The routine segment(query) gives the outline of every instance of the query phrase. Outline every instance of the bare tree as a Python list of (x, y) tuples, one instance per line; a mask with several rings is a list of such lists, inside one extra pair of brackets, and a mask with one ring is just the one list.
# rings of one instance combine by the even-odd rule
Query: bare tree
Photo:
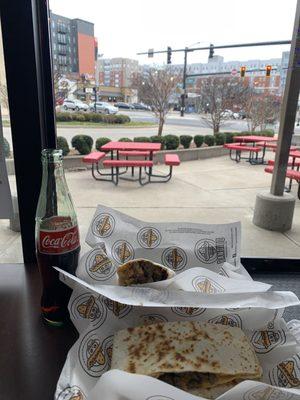
[(280, 107), (280, 99), (274, 95), (266, 94), (259, 94), (252, 90), (251, 90), (248, 95), (245, 105), (246, 116), (249, 130), (253, 131), (257, 128), (260, 127), (261, 130), (265, 129), (267, 123), (274, 123), (278, 119)]
[(170, 99), (176, 88), (179, 81), (179, 77), (172, 74), (166, 70), (150, 70), (144, 75), (138, 75), (133, 78), (132, 87), (138, 89), (138, 96), (140, 100), (147, 105), (149, 105), (154, 113), (159, 118), (158, 136), (162, 135), (163, 128), (166, 116), (170, 109), (169, 104)]
[(214, 133), (218, 133), (221, 125), (226, 118), (226, 110), (231, 110), (235, 106), (243, 107), (245, 103), (249, 89), (249, 88), (242, 83), (239, 78), (229, 77), (231, 78), (223, 77), (211, 77), (200, 80), (200, 88), (201, 102), (199, 111), (201, 112), (205, 111), (207, 113), (202, 118), (208, 126), (212, 128)]
[(58, 104), (59, 100), (62, 100), (68, 97), (71, 91), (71, 88), (69, 82), (65, 77), (65, 76), (58, 72), (54, 74), (53, 79), (55, 98), (55, 103)]

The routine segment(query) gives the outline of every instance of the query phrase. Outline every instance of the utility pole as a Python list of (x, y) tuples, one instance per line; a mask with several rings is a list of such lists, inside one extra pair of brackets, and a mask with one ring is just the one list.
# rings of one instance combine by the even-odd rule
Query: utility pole
[(187, 46), (184, 50), (184, 58), (183, 77), (183, 82), (182, 86), (183, 92), (181, 95), (181, 104), (180, 113), (181, 117), (183, 117), (185, 112), (185, 108), (186, 90), (186, 76), (187, 62), (187, 58), (188, 48)]

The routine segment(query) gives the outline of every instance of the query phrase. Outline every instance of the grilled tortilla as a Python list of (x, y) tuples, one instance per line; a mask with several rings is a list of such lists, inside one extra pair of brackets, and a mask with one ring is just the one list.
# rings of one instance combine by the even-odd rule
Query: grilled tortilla
[(202, 323), (191, 321), (178, 321), (174, 322), (160, 323), (121, 330), (114, 336), (112, 363), (112, 368), (123, 370), (127, 372), (142, 374), (155, 377), (188, 392), (199, 393), (219, 392), (218, 387), (225, 386), (225, 390), (244, 379), (255, 379), (261, 377), (262, 371), (251, 344), (240, 328), (226, 326), (218, 324)]
[(162, 265), (158, 264), (146, 259), (134, 259), (118, 267), (117, 272), (119, 280), (119, 285), (124, 286), (128, 286), (132, 285), (149, 283), (161, 281), (171, 278), (175, 274), (172, 270)]

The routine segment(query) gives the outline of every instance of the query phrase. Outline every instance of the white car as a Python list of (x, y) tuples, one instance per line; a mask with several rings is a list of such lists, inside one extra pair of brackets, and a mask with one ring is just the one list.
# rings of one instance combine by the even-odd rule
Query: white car
[(106, 102), (96, 102), (96, 109), (95, 107), (95, 103), (91, 103), (90, 106), (90, 111), (95, 112), (107, 114), (115, 114), (118, 112), (118, 108)]
[(80, 110), (84, 111), (88, 111), (89, 107), (87, 104), (79, 100), (74, 100), (76, 108), (75, 106), (75, 110), (77, 111), (81, 111)]
[(66, 99), (65, 99), (63, 103), (63, 107), (65, 110), (69, 110), (80, 111), (80, 110), (87, 111), (88, 109), (88, 105), (79, 100), (75, 99), (76, 100)]

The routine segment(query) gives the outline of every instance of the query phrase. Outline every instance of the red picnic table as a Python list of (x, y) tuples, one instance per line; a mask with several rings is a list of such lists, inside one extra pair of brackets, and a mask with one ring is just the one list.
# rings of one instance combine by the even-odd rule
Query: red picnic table
[[(92, 175), (97, 180), (111, 181), (117, 185), (120, 178), (131, 181), (138, 180), (141, 185), (153, 182), (158, 183), (168, 182), (172, 176), (172, 167), (181, 164), (178, 155), (174, 154), (165, 154), (164, 158), (165, 164), (170, 167), (168, 175), (152, 174), (153, 162), (153, 153), (160, 150), (161, 146), (161, 143), (140, 142), (121, 142), (113, 141), (106, 144), (101, 147), (102, 152), (95, 152), (83, 158), (83, 162), (92, 164)], [(107, 152), (110, 152), (110, 159), (104, 159), (102, 163), (104, 167), (111, 168), (111, 173), (104, 173), (99, 170), (99, 162), (105, 157)], [(139, 179), (133, 179), (135, 166), (139, 168)], [(132, 177), (130, 178), (122, 176), (127, 172), (128, 168), (132, 168)], [(99, 175), (108, 177), (104, 179), (99, 177)], [(140, 159), (131, 159), (131, 157), (137, 157)], [(95, 167), (97, 172), (98, 176), (95, 175)], [(120, 159), (120, 156), (125, 157), (125, 159)], [(120, 168), (125, 168), (121, 173)], [(142, 176), (142, 169), (145, 175)], [(114, 159), (114, 152), (116, 153)]]
[[(113, 167), (116, 166), (116, 179), (118, 180), (119, 176), (127, 172), (127, 168), (130, 167), (132, 168), (132, 177), (134, 174), (134, 166), (140, 167), (140, 175), (139, 179), (141, 184), (141, 168), (144, 167), (146, 173), (146, 167), (149, 167), (149, 175), (153, 174), (152, 173), (153, 159), (153, 152), (161, 150), (161, 143), (139, 142), (127, 142), (111, 141), (102, 146), (100, 150), (107, 152), (111, 151), (111, 160), (113, 160), (113, 154), (115, 150), (117, 159), (112, 163), (107, 162), (103, 165), (110, 166), (112, 169), (112, 176), (113, 174)], [(115, 162), (115, 161), (119, 160), (120, 155), (125, 156), (128, 161), (127, 165)], [(140, 160), (129, 160), (127, 159), (132, 156), (139, 157), (145, 157), (145, 163)], [(127, 167), (125, 171), (120, 173), (119, 170), (119, 166)], [(150, 163), (147, 163), (147, 157), (149, 158)], [(122, 179), (128, 180), (128, 178), (122, 177)]]
[[(297, 158), (300, 158), (300, 151), (296, 150), (290, 150), (289, 155), (289, 157), (293, 159), (292, 160), (288, 160), (288, 168), (290, 165), (291, 169), (287, 169), (286, 175), (287, 176), (285, 177), (290, 179), (289, 185), (285, 190), (286, 192), (290, 192), (292, 187), (292, 181), (295, 180), (298, 184), (298, 197), (300, 200), (300, 173), (299, 169), (300, 165), (300, 162), (296, 161)], [(271, 159), (268, 164), (270, 165), (266, 168), (265, 167), (265, 172), (272, 173), (273, 173), (274, 167), (275, 162)], [(294, 168), (296, 167), (297, 169)]]
[(241, 143), (253, 143), (253, 148), (257, 143), (257, 146), (262, 147), (263, 151), (262, 156), (259, 161), (258, 157), (257, 159), (258, 153), (257, 151), (256, 153), (256, 159), (254, 162), (252, 159), (252, 163), (258, 164), (263, 164), (265, 155), (266, 149), (271, 142), (277, 142), (277, 138), (266, 136), (250, 135), (248, 136), (236, 136), (232, 139), (237, 142)]

